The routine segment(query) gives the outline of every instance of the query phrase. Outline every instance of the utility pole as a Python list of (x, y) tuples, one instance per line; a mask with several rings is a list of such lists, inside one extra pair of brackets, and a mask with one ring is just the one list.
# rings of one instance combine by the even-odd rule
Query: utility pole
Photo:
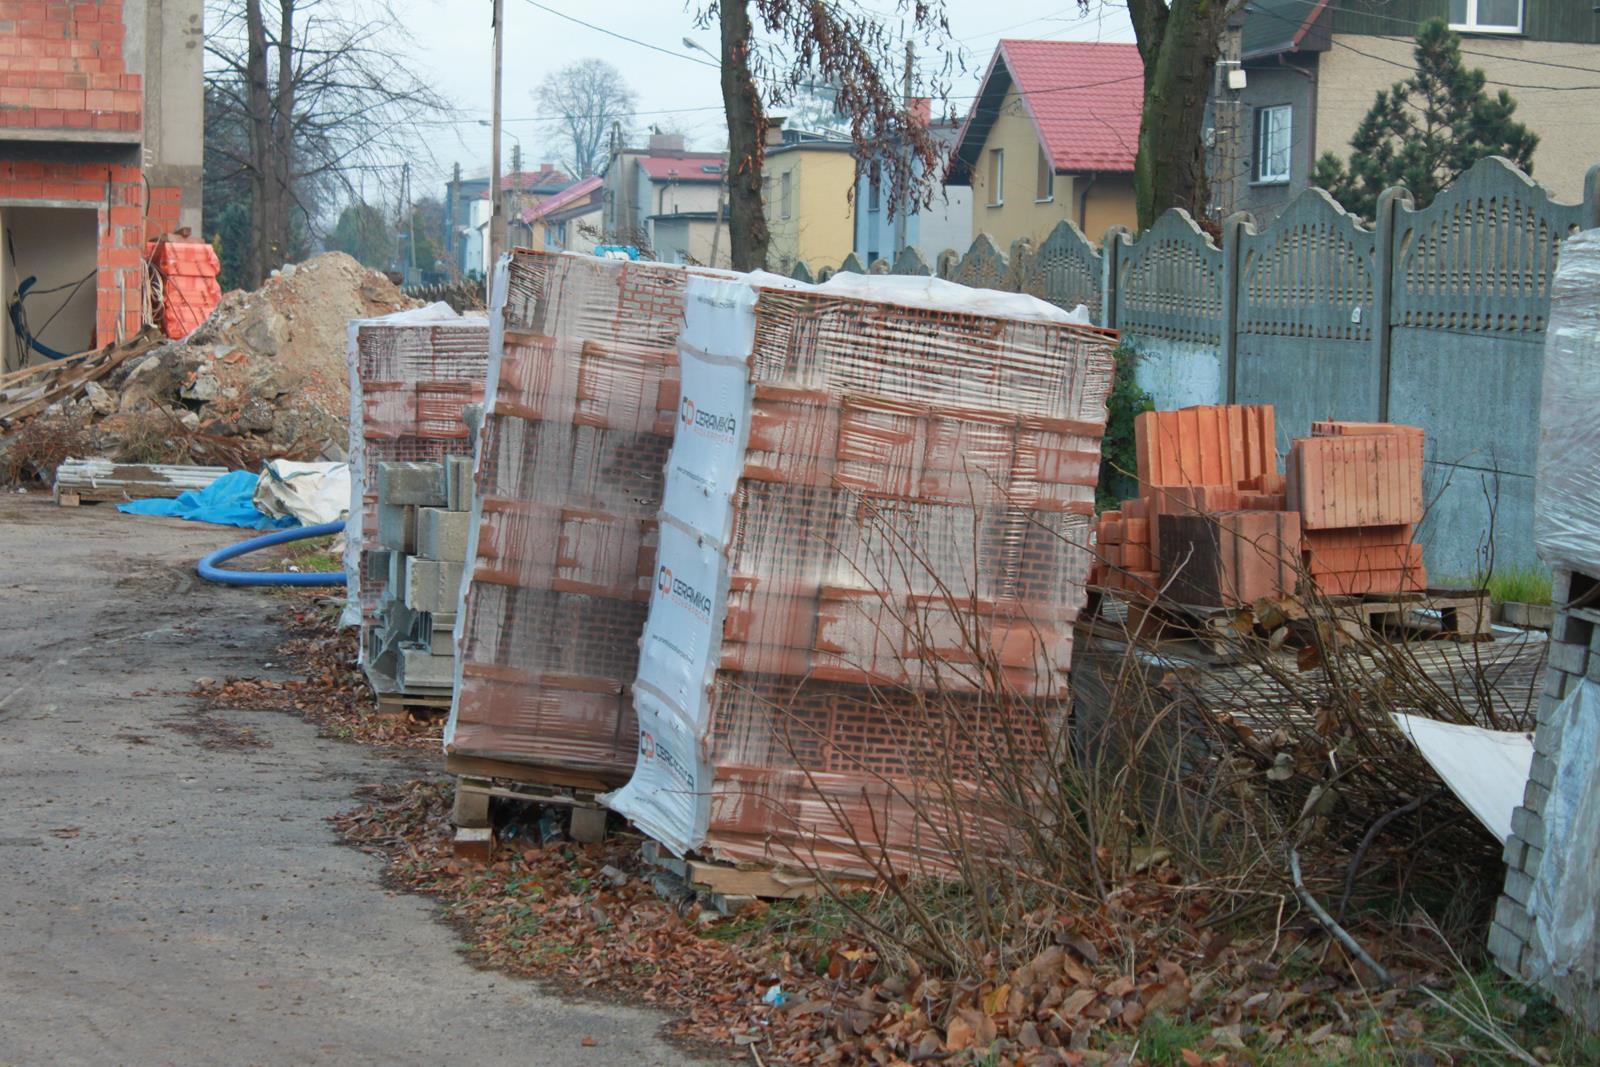
[(408, 267), (406, 274), (407, 284), (416, 285), (420, 280), (417, 275), (417, 267), (415, 249), (415, 213), (413, 204), (409, 161), (404, 166), (405, 207), (407, 226)]
[(506, 249), (506, 224), (501, 183), (502, 66), (503, 48), (503, 0), (492, 0), (493, 6), (492, 140), (491, 153), (490, 197), (492, 206), (489, 230), (485, 284), (486, 301), (492, 294), (492, 279), (497, 255)]
[[(912, 119), (914, 68), (914, 43), (908, 39), (905, 44), (905, 56), (903, 90), (903, 107), (905, 111), (906, 124), (908, 128)], [(910, 209), (911, 195), (908, 187), (901, 202), (892, 205), (895, 212), (895, 228), (894, 257), (897, 258), (907, 245), (907, 215)], [(903, 153), (908, 168), (910, 164), (910, 151), (909, 144), (903, 144), (897, 149)]]
[(452, 281), (459, 281), (460, 273), (460, 262), (457, 247), (459, 189), (461, 178), (461, 168), (458, 162), (453, 165), (452, 177), (448, 189), (445, 222), (444, 242)]

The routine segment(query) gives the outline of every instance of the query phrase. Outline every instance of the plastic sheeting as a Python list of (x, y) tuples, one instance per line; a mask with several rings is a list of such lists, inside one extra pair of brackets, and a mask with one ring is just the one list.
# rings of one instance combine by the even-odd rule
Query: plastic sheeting
[(942, 867), (951, 802), (959, 796), (970, 831), (993, 841), (1005, 828), (985, 825), (978, 783), (1001, 763), (1024, 768), (1049, 745), (1065, 711), (1066, 670), (1088, 565), (1087, 539), (1115, 338), (1029, 297), (871, 276), (814, 286), (752, 278), (690, 277), (678, 356), (681, 380), (634, 699), (640, 731), (635, 775), (606, 801), (675, 851), (705, 850), (718, 857), (863, 870), (867, 854)]
[(1546, 329), (1534, 518), (1535, 544), (1542, 559), (1551, 566), (1600, 575), (1600, 421), (1594, 414), (1600, 410), (1600, 231), (1591, 230), (1569, 237), (1562, 245), (1552, 288), (1550, 314)]
[(351, 501), (350, 466), (341, 462), (298, 462), (280, 459), (268, 462), (260, 475), (253, 496), (253, 502), (258, 511), (272, 518), (292, 517), (303, 525), (320, 525), (335, 522), (347, 516)]
[(244, 471), (233, 471), (222, 476), (203, 489), (187, 491), (172, 499), (152, 499), (131, 501), (117, 506), (120, 512), (137, 515), (172, 517), (195, 521), (260, 530), (283, 528), (299, 525), (293, 517), (272, 518), (261, 513), (254, 504), (258, 475)]
[(1545, 848), (1539, 863), (1528, 908), (1534, 919), (1534, 933), (1528, 965), (1531, 978), (1576, 978), (1592, 988), (1600, 979), (1600, 685), (1585, 679), (1559, 706), (1550, 722), (1540, 728), (1553, 729), (1561, 738), (1553, 782), (1542, 812)]
[(1524, 732), (1490, 730), (1482, 727), (1438, 721), (1420, 716), (1394, 713), (1394, 720), (1444, 782), (1496, 838), (1504, 844), (1512, 832), (1512, 813), (1522, 802), (1533, 754), (1532, 736)]
[(352, 520), (344, 557), (348, 588), (343, 624), (363, 626), (360, 645), (364, 659), (367, 646), (366, 634), (387, 579), (387, 560), (377, 544), (376, 473), (379, 462), (438, 461), (449, 455), (467, 455), (470, 451), (469, 429), (461, 419), (464, 407), (482, 400), (488, 361), (489, 335), (487, 319), (462, 317), (446, 304), (437, 303), (376, 318), (351, 320), (347, 335), (347, 363), (350, 385), (349, 455), (350, 477), (349, 514)]

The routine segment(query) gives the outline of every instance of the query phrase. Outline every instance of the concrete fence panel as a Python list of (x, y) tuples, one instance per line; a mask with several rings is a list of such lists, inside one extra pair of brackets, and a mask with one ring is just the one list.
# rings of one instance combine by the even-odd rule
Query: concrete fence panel
[(1275, 406), (1280, 449), (1286, 451), (1291, 438), (1308, 434), (1312, 420), (1331, 418), (1376, 422), (1381, 406), (1377, 354), (1373, 344), (1376, 265), (1375, 236), (1319, 188), (1305, 192), (1259, 232), (1244, 218), (1233, 223), (1224, 242), (1238, 248), (1237, 273), (1228, 281), (1237, 289), (1233, 319), (1232, 400), (1242, 403), (1270, 403)]

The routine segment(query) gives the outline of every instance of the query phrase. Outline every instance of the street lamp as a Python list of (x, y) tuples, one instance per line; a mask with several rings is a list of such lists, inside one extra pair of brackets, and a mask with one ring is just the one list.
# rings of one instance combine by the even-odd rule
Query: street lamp
[(682, 43), (687, 50), (703, 52), (720, 63), (720, 58), (709, 50), (688, 36), (682, 37)]

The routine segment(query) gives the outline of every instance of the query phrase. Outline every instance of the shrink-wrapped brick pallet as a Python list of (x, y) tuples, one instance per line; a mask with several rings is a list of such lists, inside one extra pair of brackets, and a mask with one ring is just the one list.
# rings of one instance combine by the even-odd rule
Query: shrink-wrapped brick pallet
[(630, 694), (649, 598), (662, 478), (677, 406), (676, 339), (682, 324), (684, 267), (516, 250), (504, 264), (490, 312), (497, 334), (479, 451), (468, 584), (459, 625), (458, 681), (445, 741), (450, 757), (495, 761), (540, 783), (601, 790), (626, 782), (639, 741)]
[(347, 362), (350, 384), (351, 533), (347, 536), (344, 562), (348, 581), (345, 623), (361, 625), (361, 655), (366, 656), (369, 632), (389, 574), (388, 552), (379, 542), (377, 497), (379, 463), (442, 462), (447, 456), (470, 456), (469, 428), (463, 418), (465, 407), (482, 402), (488, 362), (489, 337), (487, 319), (462, 317), (442, 303), (378, 318), (351, 321), (348, 333)]
[[(973, 290), (933, 280), (847, 276), (814, 288), (755, 274), (741, 280), (690, 278), (681, 342), (682, 389), (663, 493), (658, 552), (634, 695), (641, 730), (635, 776), (606, 802), (679, 854), (862, 871), (884, 853), (903, 869), (949, 864), (937, 820), (949, 817), (947, 785), (970, 799), (993, 758), (1026, 768), (1062, 715), (1072, 633), (1088, 569), (1087, 541), (1115, 338), (1028, 297)], [(1002, 836), (978, 802), (962, 812), (976, 833)]]

